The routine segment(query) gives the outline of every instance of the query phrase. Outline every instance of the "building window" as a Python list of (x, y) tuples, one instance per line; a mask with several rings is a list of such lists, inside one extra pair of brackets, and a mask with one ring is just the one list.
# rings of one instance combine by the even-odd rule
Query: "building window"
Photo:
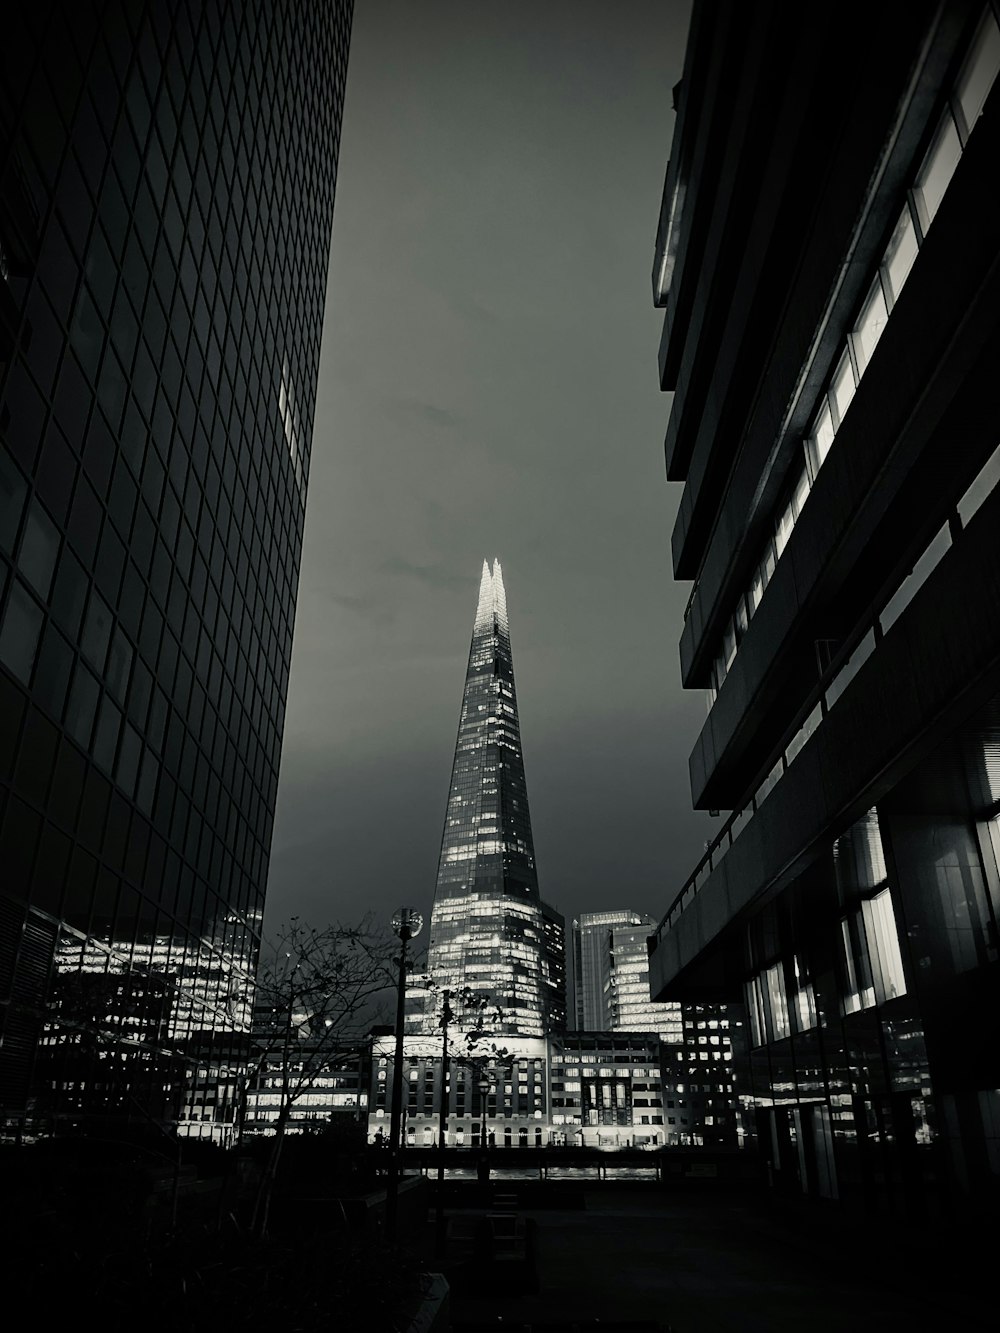
[(870, 361), (875, 348), (888, 320), (888, 312), (880, 280), (877, 276), (870, 288), (853, 331), (852, 343), (859, 373), (863, 373)]
[(862, 902), (861, 906), (841, 921), (841, 941), (844, 976), (843, 1009), (846, 1015), (907, 993), (890, 890), (886, 887), (882, 892)]
[(945, 111), (917, 177), (914, 188), (914, 196), (922, 232), (926, 235), (939, 207), (958, 162), (962, 150), (954, 119), (949, 108)]
[(909, 206), (904, 206), (887, 248), (882, 267), (882, 276), (888, 299), (894, 305), (899, 296), (917, 254), (918, 244), (914, 225)]
[[(777, 560), (782, 554), (811, 485), (823, 463), (914, 262), (921, 242), (934, 218), (973, 127), (981, 113), (1000, 66), (1000, 28), (990, 9), (986, 8), (951, 95), (867, 293), (847, 344), (817, 405), (809, 432), (803, 441), (806, 466), (806, 475), (785, 492), (787, 498), (774, 517), (774, 539), (768, 538), (770, 565), (761, 560), (747, 595), (747, 609), (752, 619)], [(723, 649), (716, 659), (713, 686), (716, 692), (721, 688), (742, 636), (730, 621), (723, 634)], [(710, 710), (715, 696), (709, 697)], [(914, 224), (914, 211), (920, 234)]]
[(975, 36), (968, 56), (957, 79), (954, 98), (963, 145), (965, 144), (982, 110), (1000, 66), (1000, 29), (988, 7), (983, 15)]

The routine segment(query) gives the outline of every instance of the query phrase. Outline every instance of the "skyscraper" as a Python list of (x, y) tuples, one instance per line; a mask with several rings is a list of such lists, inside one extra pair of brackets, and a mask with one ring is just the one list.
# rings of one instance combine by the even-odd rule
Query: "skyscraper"
[(752, 1101), (761, 1149), (777, 1189), (908, 1215), (995, 1213), (1000, 1181), (1000, 988), (1000, 450), (996, 369), (1000, 362), (1000, 221), (994, 185), (1000, 152), (1000, 27), (996, 5), (958, 0), (942, 4), (759, 6), (696, 4), (663, 198), (652, 284), (664, 312), (660, 384), (673, 393), (665, 445), (668, 478), (684, 483), (672, 541), (676, 577), (694, 580), (680, 643), (684, 684), (706, 690), (709, 712), (690, 761), (694, 805), (731, 812), (686, 882), (674, 885), (650, 960), (653, 995), (690, 1002), (745, 999)]
[(628, 909), (584, 913), (572, 921), (572, 989), (570, 1004), (576, 1030), (656, 1033), (668, 1040), (681, 1040), (681, 1017), (679, 1004), (652, 1002), (649, 991), (647, 937), (655, 925), (654, 918)]
[(184, 0), (64, 4), (42, 0), (5, 10), (0, 56), (0, 950), (4, 973), (0, 1098), (5, 1116), (50, 1125), (178, 1121), (210, 1130), (232, 1113), (218, 1099), (249, 1032), (248, 985), (254, 969), (270, 847), (300, 552), (352, 5)]
[(456, 992), (466, 988), (489, 995), (504, 1014), (497, 1031), (535, 1037), (566, 1024), (561, 916), (540, 902), (524, 771), (505, 592), (500, 561), (484, 562), (465, 685), (440, 854), (430, 931), (428, 969), (438, 987)]

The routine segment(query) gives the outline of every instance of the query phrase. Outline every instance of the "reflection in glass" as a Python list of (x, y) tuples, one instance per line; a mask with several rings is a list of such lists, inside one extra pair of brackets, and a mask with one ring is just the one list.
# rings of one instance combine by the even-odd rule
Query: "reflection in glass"
[(40, 1085), (47, 1090), (36, 1108), (40, 1117), (56, 1117), (67, 1128), (128, 1120), (139, 1106), (156, 1119), (179, 1121), (180, 1131), (224, 1139), (232, 1130), (236, 1083), (247, 1057), (251, 1024), (253, 926), (235, 912), (226, 912), (199, 938), (168, 930), (152, 905), (130, 890), (113, 921), (95, 922), (89, 936), (64, 923), (55, 949), (54, 974), (40, 1053)]
[(16, 579), (12, 584), (0, 631), (0, 659), (13, 675), (25, 685), (29, 683), (36, 656), (43, 620), (42, 612), (25, 588)]

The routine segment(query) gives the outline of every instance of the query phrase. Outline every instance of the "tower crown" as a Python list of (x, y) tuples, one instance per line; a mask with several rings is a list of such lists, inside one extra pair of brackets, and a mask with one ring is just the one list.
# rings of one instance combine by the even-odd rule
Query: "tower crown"
[(494, 557), (492, 571), (488, 561), (484, 559), (483, 564), (475, 626), (476, 632), (490, 627), (495, 616), (504, 630), (509, 630), (507, 615), (506, 599), (501, 566), (499, 559)]

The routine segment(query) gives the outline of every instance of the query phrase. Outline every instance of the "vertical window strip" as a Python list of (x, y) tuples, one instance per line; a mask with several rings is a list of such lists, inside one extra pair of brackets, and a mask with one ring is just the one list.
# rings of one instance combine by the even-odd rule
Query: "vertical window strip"
[[(785, 499), (778, 510), (762, 556), (755, 567), (750, 593), (746, 598), (747, 614), (752, 618), (809, 493), (895, 305), (973, 129), (980, 116), (1000, 66), (1000, 27), (990, 7), (986, 6), (934, 136), (919, 169), (851, 331), (838, 358), (828, 386), (820, 396), (808, 434), (803, 440), (803, 466), (785, 489)], [(718, 693), (736, 655), (726, 649), (715, 660), (714, 692)], [(724, 643), (730, 631), (738, 648), (733, 616), (722, 631)]]

